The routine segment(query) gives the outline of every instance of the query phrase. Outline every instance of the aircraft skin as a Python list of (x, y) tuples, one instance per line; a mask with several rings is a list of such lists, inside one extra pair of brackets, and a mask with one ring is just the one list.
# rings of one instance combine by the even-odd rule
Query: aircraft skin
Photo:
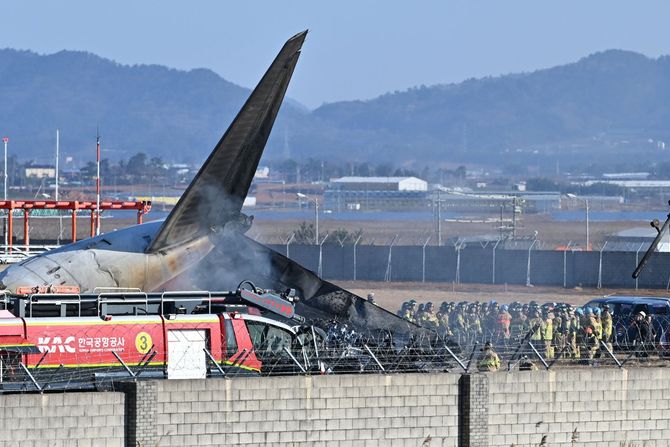
[(190, 268), (208, 254), (214, 246), (209, 236), (202, 237), (160, 252), (146, 253), (146, 249), (161, 227), (163, 221), (153, 221), (119, 230), (76, 242), (27, 259), (6, 269), (0, 276), (0, 280), (5, 289), (13, 292), (19, 287), (43, 285), (77, 285), (83, 293), (94, 292), (96, 288), (135, 288), (145, 291), (159, 290), (161, 285)]
[(78, 286), (83, 294), (111, 288), (130, 288), (148, 292), (192, 288), (203, 290), (233, 290), (240, 281), (250, 279), (262, 287), (278, 290), (294, 288), (302, 300), (298, 305), (299, 312), (314, 321), (343, 320), (365, 330), (408, 335), (427, 334), (418, 327), (328, 282), (286, 257), (244, 236), (252, 220), (241, 212), (242, 204), (247, 194), (300, 53), (307, 30), (287, 41), (175, 207), (165, 220), (145, 223), (76, 242), (24, 260), (0, 273), (0, 288), (15, 293), (17, 288), (50, 285)]

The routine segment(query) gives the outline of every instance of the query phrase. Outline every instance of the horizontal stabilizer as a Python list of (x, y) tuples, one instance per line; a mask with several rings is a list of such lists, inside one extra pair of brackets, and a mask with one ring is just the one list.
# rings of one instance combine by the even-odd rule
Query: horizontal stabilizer
[(166, 220), (149, 246), (146, 252), (154, 252), (186, 242), (223, 228), (227, 223), (239, 221), (242, 205), (249, 189), (299, 56), (307, 31), (298, 34), (287, 41), (232, 123)]

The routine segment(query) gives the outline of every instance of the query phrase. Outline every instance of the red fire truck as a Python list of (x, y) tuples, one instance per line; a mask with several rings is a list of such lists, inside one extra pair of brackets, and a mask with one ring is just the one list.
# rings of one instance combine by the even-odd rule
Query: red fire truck
[(5, 310), (0, 310), (0, 380), (4, 385), (28, 377), (40, 388), (34, 377), (37, 373), (47, 382), (50, 370), (63, 376), (67, 371), (71, 380), (74, 371), (81, 377), (94, 373), (101, 375), (159, 375), (171, 378), (202, 378), (213, 375), (284, 372), (288, 369), (303, 368), (305, 353), (292, 324), (301, 319), (295, 315), (293, 298), (288, 294), (278, 294), (251, 286), (233, 292), (105, 293), (87, 295), (77, 294), (32, 293), (21, 296), (5, 296), (1, 302)]

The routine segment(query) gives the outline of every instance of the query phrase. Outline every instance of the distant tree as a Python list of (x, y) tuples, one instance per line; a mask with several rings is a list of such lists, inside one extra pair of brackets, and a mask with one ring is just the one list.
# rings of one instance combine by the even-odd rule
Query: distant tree
[(316, 181), (320, 181), (322, 176), (322, 167), (326, 168), (325, 167), (324, 162), (320, 160), (310, 157), (301, 167), (301, 173), (303, 177), (303, 181), (313, 182)]
[(302, 221), (295, 233), (295, 239), (294, 239), (297, 244), (314, 244), (315, 240), (315, 227), (313, 223), (309, 223)]
[(526, 189), (529, 191), (557, 191), (561, 189), (558, 183), (548, 178), (540, 177), (534, 177), (536, 178), (531, 178), (526, 181)]
[(393, 166), (389, 164), (385, 163), (378, 165), (375, 169), (375, 173), (377, 176), (384, 177), (389, 177), (392, 175), (393, 171)]
[(127, 166), (128, 173), (131, 175), (140, 177), (146, 174), (147, 165), (146, 167), (147, 160), (147, 156), (144, 152), (139, 152), (131, 157), (128, 161)]
[(156, 157), (152, 157), (149, 161), (149, 166), (154, 169), (163, 169), (164, 164), (161, 157), (157, 156)]
[[(88, 161), (84, 167), (79, 170), (83, 178), (89, 180), (95, 179), (97, 176), (97, 166), (96, 162), (92, 161)], [(109, 160), (107, 159), (101, 159), (100, 164), (100, 174), (102, 178), (109, 177), (112, 172)]]
[(580, 188), (580, 194), (585, 195), (617, 196), (622, 196), (624, 193), (624, 189), (620, 186), (608, 183), (601, 182), (597, 182), (589, 186)]
[(86, 165), (82, 168), (80, 170), (83, 179), (89, 180), (95, 178), (97, 173), (97, 168), (96, 163), (92, 161), (88, 161)]
[(109, 159), (104, 158), (106, 159), (101, 159), (100, 164), (100, 171), (101, 177), (107, 177), (111, 175), (111, 164), (109, 160)]
[(326, 244), (352, 245), (363, 235), (363, 230), (359, 229), (355, 231), (350, 231), (343, 228), (339, 228), (335, 230), (330, 232), (327, 241), (326, 239)]
[(665, 161), (658, 163), (652, 167), (651, 172), (654, 177), (658, 179), (670, 179), (670, 161)]
[(298, 164), (296, 160), (292, 159), (283, 159), (276, 167), (277, 171), (284, 180), (291, 183), (297, 181), (297, 174)]
[(507, 165), (503, 168), (503, 172), (508, 175), (515, 176), (523, 175), (527, 173), (527, 167), (520, 164), (509, 164), (511, 165)]
[(343, 172), (345, 172), (345, 168), (344, 165), (332, 163), (333, 162), (324, 162), (324, 167), (323, 171), (324, 175), (324, 181), (327, 182), (332, 178), (337, 178), (343, 176)]
[(429, 166), (425, 166), (422, 170), (420, 176), (421, 179), (428, 180), (432, 179), (432, 174), (431, 170)]
[(465, 166), (461, 166), (463, 165), (459, 166), (454, 170), (454, 176), (460, 180), (464, 180), (466, 177), (466, 170)]
[(367, 162), (365, 162), (360, 164), (355, 167), (355, 173), (357, 176), (361, 176), (366, 177), (370, 176), (371, 174), (370, 168)]

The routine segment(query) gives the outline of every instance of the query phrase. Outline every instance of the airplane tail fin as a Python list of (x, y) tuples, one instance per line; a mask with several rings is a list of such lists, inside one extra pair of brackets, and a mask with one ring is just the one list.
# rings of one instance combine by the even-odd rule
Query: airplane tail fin
[(147, 249), (147, 252), (155, 252), (197, 238), (240, 218), (240, 212), (281, 104), (298, 59), (307, 30), (290, 38), (284, 45), (236, 117), (174, 208)]

